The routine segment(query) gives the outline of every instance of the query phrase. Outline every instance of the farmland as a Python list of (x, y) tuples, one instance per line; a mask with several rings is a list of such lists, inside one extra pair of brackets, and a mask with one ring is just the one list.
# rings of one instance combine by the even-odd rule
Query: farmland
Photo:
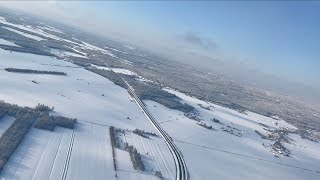
[[(18, 134), (9, 132), (20, 132), (18, 141), (12, 144), (12, 152), (0, 175), (0, 179), (11, 180), (22, 179), (26, 180), (59, 179), (66, 180), (109, 179), (130, 180), (165, 179), (174, 180), (178, 174), (178, 166), (186, 171), (187, 178), (192, 179), (290, 179), (294, 180), (307, 179), (314, 180), (319, 179), (320, 166), (319, 145), (320, 134), (316, 131), (319, 123), (310, 116), (319, 117), (313, 110), (307, 111), (287, 101), (282, 101), (289, 107), (273, 108), (274, 98), (270, 99), (235, 85), (226, 80), (205, 73), (194, 68), (169, 61), (130, 46), (110, 41), (105, 42), (71, 28), (60, 28), (26, 18), (21, 20), (17, 15), (8, 15), (0, 11), (0, 100), (2, 104), (8, 103), (17, 108), (36, 113), (23, 119), (19, 116), (15, 117), (9, 114), (4, 108), (0, 110), (0, 134), (7, 144)], [(300, 115), (307, 114), (298, 120), (292, 111)], [(178, 163), (178, 153), (180, 162), (185, 162), (186, 168)], [(275, 111), (270, 111), (271, 106)], [(288, 112), (282, 117), (283, 112)]]

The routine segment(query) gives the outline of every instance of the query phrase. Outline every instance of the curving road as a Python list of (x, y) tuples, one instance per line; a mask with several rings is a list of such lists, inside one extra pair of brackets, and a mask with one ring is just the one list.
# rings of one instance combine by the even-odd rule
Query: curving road
[(127, 81), (125, 81), (121, 76), (122, 80), (126, 83), (127, 89), (130, 95), (134, 98), (136, 103), (140, 107), (143, 112), (160, 134), (165, 141), (174, 159), (176, 170), (176, 180), (188, 180), (188, 176), (187, 167), (182, 154), (173, 142), (171, 137), (166, 133), (156, 120), (148, 110), (144, 104), (135, 93), (133, 88), (129, 85)]

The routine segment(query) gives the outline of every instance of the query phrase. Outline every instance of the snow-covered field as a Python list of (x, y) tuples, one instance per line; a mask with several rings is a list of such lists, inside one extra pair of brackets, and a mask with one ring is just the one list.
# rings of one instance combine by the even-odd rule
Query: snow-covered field
[(111, 149), (110, 144), (110, 139), (108, 136), (108, 128), (104, 126), (80, 122), (73, 131), (68, 129), (58, 128), (53, 132), (36, 129), (31, 130), (24, 141), (18, 148), (6, 166), (0, 177), (7, 179), (33, 179), (37, 180), (50, 179), (77, 179), (81, 180), (92, 179), (114, 179)]
[[(163, 139), (159, 137), (154, 137), (150, 136), (149, 138), (145, 138), (133, 133), (129, 131), (125, 131), (125, 133), (121, 133), (121, 140), (125, 143), (127, 143), (136, 147), (138, 152), (141, 153), (142, 157), (146, 170), (143, 172), (134, 170), (132, 166), (128, 165), (127, 160), (128, 162), (129, 153), (125, 151), (120, 149), (116, 149), (116, 155), (117, 163), (119, 170), (118, 175), (119, 179), (123, 180), (132, 179), (132, 180), (139, 179), (158, 179), (154, 175), (155, 171), (160, 171), (165, 179), (174, 179), (175, 175), (175, 169), (173, 160), (172, 156)], [(135, 172), (137, 173), (131, 173)]]
[[(108, 125), (111, 125), (125, 129), (133, 129), (137, 128), (151, 132), (155, 132), (154, 128), (135, 103), (131, 101), (130, 96), (126, 90), (113, 84), (110, 80), (88, 71), (69, 62), (49, 57), (30, 54), (4, 51), (0, 49), (0, 80), (1, 84), (0, 89), (0, 99), (6, 102), (20, 105), (33, 107), (40, 103), (55, 107), (55, 113), (68, 117), (75, 118), (79, 120), (74, 130), (58, 128), (53, 132), (42, 130), (32, 128), (22, 143), (15, 152), (2, 172), (1, 177), (8, 179), (97, 179), (115, 179), (115, 173), (113, 169), (113, 165)], [(158, 168), (162, 170), (166, 173), (165, 166), (174, 166), (171, 156), (166, 148), (165, 144), (160, 138), (159, 141), (153, 141), (152, 147), (145, 150), (155, 153), (156, 158), (153, 162), (154, 168)], [(7, 67), (54, 71), (59, 71), (67, 73), (67, 76), (61, 76), (42, 74), (13, 73), (2, 70)], [(138, 172), (134, 171), (126, 172), (123, 171), (118, 174), (125, 179), (129, 176), (135, 179), (143, 179), (143, 172)], [(1, 120), (0, 127), (5, 130), (8, 126), (8, 119)], [(127, 167), (132, 166), (130, 159), (124, 161)], [(153, 178), (153, 175), (147, 175), (146, 179)], [(144, 153), (142, 147), (136, 147)], [(137, 146), (143, 145), (141, 141)], [(162, 152), (157, 152), (159, 148)], [(166, 164), (163, 163), (165, 157)], [(169, 178), (173, 174), (168, 174)]]
[[(60, 41), (69, 43), (69, 47), (81, 54), (77, 54), (69, 52), (59, 50), (55, 49), (52, 49), (52, 52), (58, 56), (63, 57), (73, 56), (76, 57), (87, 58), (86, 53), (82, 51), (87, 50), (96, 51), (112, 57), (114, 58), (118, 58), (118, 57), (108, 50), (99, 47), (94, 45), (87, 42), (81, 41), (80, 43), (64, 38), (52, 34), (52, 32), (57, 32), (61, 34), (63, 34), (63, 32), (53, 27), (44, 25), (42, 26), (36, 26), (36, 27), (28, 25), (22, 24), (16, 24), (8, 21), (3, 17), (0, 16), (0, 23), (11, 26), (12, 26), (18, 29), (14, 29), (10, 27), (2, 26), (4, 28), (8, 30), (26, 37), (37, 41), (40, 41), (48, 39)], [(120, 52), (121, 51), (111, 48), (112, 50)], [(27, 31), (31, 33), (22, 32), (21, 30)], [(127, 63), (125, 60), (121, 62)], [(79, 39), (73, 38), (74, 39), (80, 41)]]
[(0, 39), (0, 44), (2, 45), (6, 45), (20, 47), (15, 44), (9, 41), (5, 40), (1, 38)]
[(15, 118), (9, 116), (5, 116), (2, 118), (0, 118), (0, 138), (2, 134), (10, 127), (13, 122), (14, 122)]
[[(163, 140), (157, 137), (144, 138), (126, 130), (122, 140), (136, 147), (146, 165), (146, 171), (142, 172), (133, 169), (128, 152), (120, 149), (115, 150), (118, 172), (114, 172), (112, 152), (109, 134), (109, 126), (132, 130), (136, 128), (150, 132), (156, 132), (154, 128), (134, 102), (126, 90), (115, 85), (107, 79), (84, 69), (69, 62), (45, 56), (5, 51), (0, 48), (0, 100), (22, 106), (34, 107), (39, 103), (55, 107), (54, 113), (79, 120), (74, 129), (56, 128), (53, 132), (32, 128), (8, 162), (1, 174), (2, 179), (33, 179), (37, 180), (48, 179), (52, 180), (57, 179), (119, 179), (123, 180), (150, 179), (158, 179), (153, 175), (154, 171), (160, 171), (166, 179), (175, 179), (175, 169), (172, 157)], [(285, 147), (291, 151), (291, 157), (275, 157), (273, 153), (261, 144), (269, 144), (271, 140), (263, 139), (254, 131), (256, 130), (267, 136), (266, 127), (275, 129), (280, 128), (296, 128), (282, 120), (263, 116), (252, 112), (241, 113), (215, 104), (205, 102), (185, 95), (171, 89), (164, 89), (169, 92), (175, 94), (198, 110), (201, 121), (213, 129), (207, 129), (197, 124), (198, 122), (185, 117), (183, 112), (169, 109), (153, 101), (144, 101), (149, 110), (173, 139), (181, 151), (186, 162), (191, 179), (199, 180), (224, 179), (288, 179), (295, 180), (306, 179), (315, 180), (320, 178), (320, 144), (302, 139), (296, 134), (289, 134), (293, 144), (283, 143)], [(70, 47), (80, 54), (55, 50), (57, 54), (66, 59), (70, 56), (88, 58), (96, 53), (89, 53), (94, 50), (110, 56), (132, 66), (132, 62), (116, 57), (111, 51), (126, 53), (109, 47), (101, 48), (86, 42), (79, 43), (50, 34), (46, 30), (60, 33), (64, 33), (56, 28), (45, 26), (32, 27), (27, 25), (21, 25), (10, 23), (0, 16), (0, 22), (24, 30), (37, 34), (42, 37), (33, 35), (10, 28), (4, 27), (9, 30), (39, 41), (47, 38), (71, 43)], [(13, 73), (2, 70), (9, 67), (15, 68), (65, 72), (68, 76), (61, 76), (42, 74)], [(98, 69), (111, 70), (117, 73), (137, 76), (138, 80), (149, 82), (150, 80), (144, 78), (129, 70), (120, 68), (114, 68), (92, 65)], [(16, 119), (6, 116), (0, 120), (0, 136), (12, 123)], [(13, 42), (0, 39), (0, 44), (16, 46)], [(212, 118), (218, 119), (220, 123), (212, 122)], [(135, 47), (123, 46), (131, 50)], [(87, 55), (84, 50), (90, 50)]]
[(36, 36), (35, 36), (31, 34), (26, 33), (21, 31), (19, 31), (15, 29), (7, 27), (2, 27), (4, 28), (15, 33), (19, 34), (28, 38), (35, 39), (33, 40), (39, 41), (43, 40), (43, 38)]
[(64, 33), (62, 31), (53, 27), (49, 26), (37, 26), (37, 28), (38, 28), (51, 31), (59, 33)]
[[(282, 179), (292, 179), (296, 180), (307, 179), (319, 179), (320, 173), (315, 171), (320, 171), (320, 154), (316, 151), (320, 148), (320, 144), (301, 139), (298, 135), (291, 135), (295, 141), (293, 145), (284, 143), (285, 145), (292, 153), (292, 157), (284, 157), (278, 158), (273, 156), (271, 152), (262, 146), (262, 143), (268, 143), (269, 141), (260, 137), (254, 130), (265, 131), (259, 122), (271, 127), (284, 127), (295, 128), (282, 120), (277, 120), (256, 114), (248, 111), (247, 115), (239, 112), (210, 103), (204, 102), (169, 89), (165, 90), (175, 94), (181, 98), (187, 103), (194, 106), (200, 113), (200, 118), (208, 125), (212, 125), (213, 129), (207, 129), (198, 125), (196, 121), (185, 117), (182, 112), (169, 109), (159, 104), (152, 101), (145, 101), (148, 108), (157, 120), (161, 122), (161, 126), (168, 132), (183, 154), (188, 167), (191, 179)], [(233, 127), (243, 136), (239, 137), (221, 130), (221, 127), (227, 126)], [(219, 119), (222, 124), (214, 123), (211, 118)], [(197, 104), (201, 104), (204, 107), (210, 107), (210, 110), (203, 109)], [(279, 124), (276, 126), (275, 121)]]
[[(59, 57), (63, 58), (67, 58), (71, 56), (75, 57), (86, 58), (87, 58), (84, 53), (83, 55), (82, 55), (70, 52), (64, 51), (59, 50), (51, 49), (51, 53), (52, 53)], [(83, 52), (78, 52), (81, 53)]]
[[(61, 38), (46, 32), (41, 29), (44, 29), (45, 27), (40, 28), (36, 27), (28, 26), (30, 25), (25, 25), (17, 24), (9, 22), (4, 18), (0, 18), (0, 23), (1, 23), (12, 26), (16, 27), (16, 28), (31, 32), (48, 38), (57, 40), (61, 40), (69, 42), (74, 43), (74, 42)], [(13, 31), (22, 35), (39, 41), (44, 39), (37, 36), (36, 36), (26, 33), (10, 28), (6, 27), (3, 27), (9, 30)]]
[(111, 71), (111, 70), (115, 72), (115, 73), (119, 73), (128, 75), (132, 75), (137, 76), (137, 74), (129, 70), (121, 68), (111, 68), (103, 66), (100, 66), (92, 64), (90, 65), (92, 66), (99, 69)]

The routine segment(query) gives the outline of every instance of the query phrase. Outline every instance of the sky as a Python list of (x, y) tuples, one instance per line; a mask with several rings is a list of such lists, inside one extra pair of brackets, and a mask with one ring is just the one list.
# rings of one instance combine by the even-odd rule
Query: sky
[(116, 2), (108, 1), (75, 1), (9, 2), (2, 1), (0, 5), (8, 6), (39, 14), (43, 16), (54, 17), (60, 21), (66, 22), (103, 35), (130, 41), (134, 44), (142, 44), (172, 56), (174, 58), (179, 58), (191, 64), (209, 68), (215, 66), (218, 62), (234, 68), (230, 69), (252, 70), (285, 79), (289, 81), (302, 83), (320, 90), (320, 20), (320, 3), (316, 1), (284, 1), (280, 2), (272, 1), (243, 1), (239, 2), (233, 1), (141, 1), (120, 1)]
[(175, 2), (169, 1), (151, 2), (139, 1), (137, 2), (98, 2), (94, 3), (88, 2), (84, 2), (84, 9), (93, 12), (101, 12), (101, 16), (110, 17), (138, 28), (142, 31), (151, 32), (156, 31), (170, 36), (174, 39), (179, 37), (189, 43), (200, 46), (211, 53), (215, 57), (219, 57), (239, 62), (252, 67), (269, 74), (273, 74), (294, 81), (302, 82), (320, 87), (320, 73), (319, 69), (320, 65), (320, 3), (315, 1), (305, 2), (294, 1), (274, 2), (276, 1), (262, 2), (255, 1), (241, 2), (203, 1), (201, 2), (191, 1), (183, 2), (179, 1)]

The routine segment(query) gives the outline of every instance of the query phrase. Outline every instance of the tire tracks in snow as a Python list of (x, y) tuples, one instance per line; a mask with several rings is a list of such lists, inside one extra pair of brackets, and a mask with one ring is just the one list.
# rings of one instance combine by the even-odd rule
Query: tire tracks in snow
[(72, 152), (74, 141), (75, 134), (75, 130), (73, 130), (71, 138), (69, 145), (69, 146), (66, 159), (65, 162), (62, 175), (61, 180), (65, 180), (67, 176), (67, 174), (69, 167), (70, 160)]
[(63, 130), (63, 133), (60, 139), (59, 144), (59, 145), (55, 154), (54, 162), (53, 163), (51, 167), (50, 173), (49, 174), (48, 179), (50, 179), (54, 168), (54, 166), (56, 162), (58, 153), (61, 147), (62, 140), (65, 135), (65, 130)]

